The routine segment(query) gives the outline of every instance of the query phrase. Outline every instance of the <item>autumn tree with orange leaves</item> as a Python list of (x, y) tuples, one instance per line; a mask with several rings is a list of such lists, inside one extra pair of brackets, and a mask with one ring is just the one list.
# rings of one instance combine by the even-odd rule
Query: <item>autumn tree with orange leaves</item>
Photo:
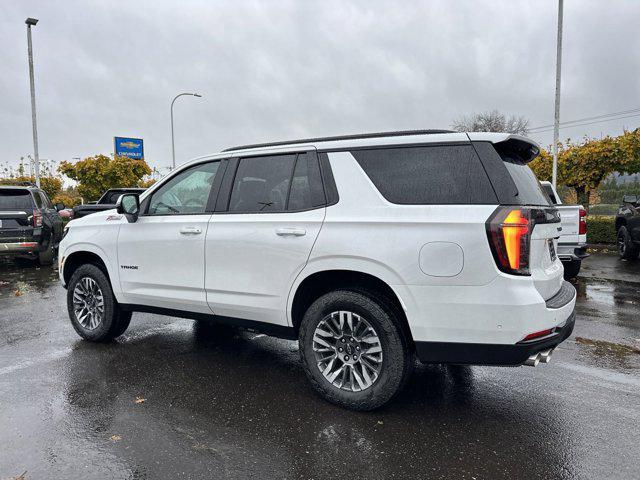
[[(630, 174), (640, 172), (640, 128), (632, 131), (627, 131), (616, 137), (607, 136), (601, 139), (595, 139), (585, 138), (581, 143), (574, 143), (570, 140), (559, 144), (558, 161), (558, 184), (574, 188), (577, 194), (578, 202), (586, 206), (589, 202), (590, 193), (598, 188), (602, 181), (612, 173)], [(552, 174), (552, 155), (546, 150), (542, 149), (540, 156), (530, 163), (531, 168), (540, 180), (551, 180)]]

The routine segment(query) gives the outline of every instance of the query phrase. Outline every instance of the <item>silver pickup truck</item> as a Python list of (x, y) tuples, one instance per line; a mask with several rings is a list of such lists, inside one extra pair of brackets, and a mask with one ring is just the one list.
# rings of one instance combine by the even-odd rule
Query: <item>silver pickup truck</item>
[(586, 211), (582, 205), (564, 205), (556, 191), (550, 182), (546, 181), (540, 181), (542, 188), (559, 211), (561, 219), (562, 232), (558, 242), (558, 249), (557, 254), (563, 264), (565, 272), (565, 279), (573, 278), (577, 276), (580, 270), (582, 259), (590, 255), (586, 251), (587, 238)]

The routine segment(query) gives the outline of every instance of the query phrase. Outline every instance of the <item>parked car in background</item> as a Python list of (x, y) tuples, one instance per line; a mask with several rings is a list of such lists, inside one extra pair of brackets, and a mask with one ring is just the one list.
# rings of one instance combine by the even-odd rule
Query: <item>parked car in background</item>
[(617, 234), (617, 241), (619, 254), (622, 259), (629, 260), (637, 259), (640, 252), (640, 198), (636, 195), (624, 195), (622, 203), (618, 210), (615, 221), (615, 226)]
[(72, 218), (80, 218), (97, 212), (109, 210), (115, 208), (115, 205), (118, 199), (122, 194), (129, 193), (140, 194), (146, 190), (143, 188), (114, 188), (106, 191), (97, 202), (80, 205), (73, 208), (73, 213)]
[(22, 256), (38, 260), (41, 265), (47, 265), (52, 263), (63, 233), (63, 223), (57, 211), (64, 209), (64, 204), (54, 206), (44, 191), (34, 186), (0, 186), (0, 255)]
[(587, 234), (586, 211), (582, 205), (564, 205), (562, 201), (551, 183), (547, 181), (541, 181), (541, 186), (553, 204), (558, 210), (560, 214), (562, 230), (558, 242), (558, 250), (557, 254), (564, 266), (564, 275), (565, 279), (575, 278), (578, 274), (580, 270), (582, 260), (590, 255), (587, 252)]
[(67, 292), (67, 305), (71, 323), (78, 334), (89, 341), (107, 341), (124, 333), (135, 310), (232, 324), (299, 341), (302, 364), (314, 389), (329, 401), (354, 409), (369, 410), (385, 404), (403, 387), (412, 372), (415, 354), (424, 363), (515, 365), (547, 363), (554, 348), (569, 336), (574, 326), (576, 289), (563, 279), (563, 269), (554, 247), (561, 221), (556, 208), (550, 205), (528, 163), (538, 155), (539, 147), (529, 139), (512, 134), (424, 131), (337, 137), (238, 147), (184, 164), (140, 196), (125, 193), (114, 210), (71, 221), (61, 246), (59, 275)]

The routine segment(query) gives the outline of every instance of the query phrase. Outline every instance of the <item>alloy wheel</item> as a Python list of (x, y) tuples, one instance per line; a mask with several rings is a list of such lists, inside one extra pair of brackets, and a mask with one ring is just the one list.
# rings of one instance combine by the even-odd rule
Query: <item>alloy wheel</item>
[(314, 332), (313, 341), (313, 349), (318, 369), (329, 383), (343, 390), (357, 392), (365, 390), (372, 386), (379, 377), (383, 364), (383, 353), (380, 339), (376, 331), (368, 321), (358, 314), (348, 311), (335, 311), (322, 319), (318, 324)]
[(83, 277), (76, 283), (73, 293), (73, 305), (75, 317), (82, 327), (89, 330), (94, 330), (101, 324), (104, 318), (104, 296), (97, 282), (92, 277)]

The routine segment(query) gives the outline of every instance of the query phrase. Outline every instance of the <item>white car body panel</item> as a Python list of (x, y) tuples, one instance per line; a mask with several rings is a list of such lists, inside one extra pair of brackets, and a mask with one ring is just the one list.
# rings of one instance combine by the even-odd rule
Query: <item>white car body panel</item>
[(123, 294), (124, 303), (145, 305), (203, 313), (211, 313), (204, 290), (205, 266), (204, 258), (206, 234), (211, 214), (195, 215), (140, 216), (137, 222), (131, 223), (124, 222), (120, 227), (118, 243), (118, 259), (120, 267), (120, 283)]
[(290, 286), (305, 266), (325, 216), (325, 208), (299, 212), (252, 214), (217, 214), (212, 216), (206, 238), (206, 265), (207, 269), (205, 282), (206, 298), (213, 312), (218, 315), (266, 322), (281, 325), (287, 325), (286, 306)]

